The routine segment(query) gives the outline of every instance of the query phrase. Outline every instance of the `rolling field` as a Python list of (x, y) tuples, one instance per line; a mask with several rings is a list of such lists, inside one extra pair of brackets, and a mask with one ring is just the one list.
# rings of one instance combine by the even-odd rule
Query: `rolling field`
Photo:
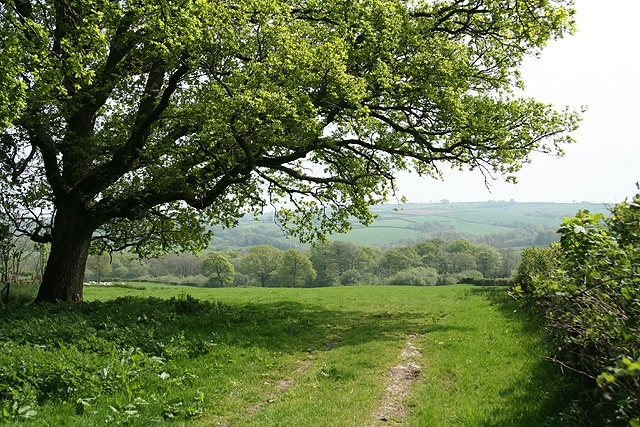
[[(485, 202), (451, 203), (433, 203), (372, 206), (371, 211), (379, 216), (368, 228), (353, 222), (353, 230), (345, 234), (337, 234), (330, 236), (331, 240), (348, 241), (361, 246), (386, 246), (423, 240), (447, 233), (456, 233), (473, 239), (485, 236), (527, 231), (533, 236), (540, 231), (553, 232), (559, 228), (563, 218), (573, 216), (580, 210), (586, 210), (608, 214), (608, 207), (601, 203), (526, 203), (489, 201)], [(212, 248), (237, 249), (242, 246), (238, 242), (246, 241), (244, 233), (265, 237), (259, 243), (295, 244), (295, 239), (288, 239), (273, 221), (272, 214), (267, 214), (258, 222), (246, 217), (240, 221), (239, 227), (229, 230), (217, 229), (212, 244)]]
[(85, 287), (85, 304), (0, 310), (0, 325), (5, 332), (0, 338), (0, 388), (32, 394), (31, 417), (21, 417), (5, 405), (7, 425), (83, 425), (288, 426), (554, 426), (561, 425), (558, 417), (571, 393), (556, 366), (542, 360), (548, 349), (540, 332), (509, 300), (505, 291), (458, 285), (446, 287), (343, 287), (310, 289), (248, 288), (206, 289), (131, 282), (134, 288)]
[(477, 202), (475, 203), (424, 204), (408, 204), (396, 211), (391, 210), (389, 206), (373, 207), (374, 211), (379, 213), (379, 225), (377, 220), (373, 226), (380, 225), (394, 225), (400, 228), (405, 228), (412, 224), (414, 228), (420, 224), (439, 224), (457, 232), (481, 235), (497, 233), (524, 226), (530, 226), (543, 228), (552, 227), (558, 227), (564, 217), (573, 216), (580, 210), (586, 209), (595, 212), (607, 212), (606, 205), (594, 203), (528, 203), (506, 202)]

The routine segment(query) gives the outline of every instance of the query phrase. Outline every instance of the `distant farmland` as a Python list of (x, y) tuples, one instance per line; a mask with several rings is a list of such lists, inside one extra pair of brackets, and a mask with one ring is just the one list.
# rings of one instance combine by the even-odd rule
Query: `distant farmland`
[[(535, 244), (536, 240), (545, 243), (559, 227), (563, 218), (574, 216), (580, 209), (608, 214), (608, 206), (601, 203), (529, 203), (488, 201), (490, 202), (400, 204), (375, 206), (370, 209), (378, 216), (371, 226), (365, 227), (354, 221), (353, 230), (346, 234), (331, 235), (329, 239), (349, 241), (362, 246), (387, 246), (410, 243), (436, 237), (463, 237), (471, 240), (482, 241), (504, 247), (517, 247)], [(238, 227), (228, 230), (216, 229), (212, 245), (213, 249), (239, 249), (257, 244), (266, 243), (279, 247), (294, 247), (299, 245), (296, 239), (286, 235), (274, 222), (272, 213), (267, 213), (256, 221), (252, 218), (242, 218)]]

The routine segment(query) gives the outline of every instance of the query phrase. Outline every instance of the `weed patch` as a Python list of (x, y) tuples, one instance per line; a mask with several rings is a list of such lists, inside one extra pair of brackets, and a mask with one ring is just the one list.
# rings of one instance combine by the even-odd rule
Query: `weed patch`
[(193, 418), (201, 409), (203, 398), (200, 394), (187, 402), (181, 397), (197, 377), (180, 367), (180, 361), (206, 354), (215, 345), (214, 336), (187, 335), (181, 327), (196, 320), (215, 318), (226, 309), (222, 304), (195, 300), (188, 297), (165, 300), (152, 298), (144, 299), (127, 297), (107, 302), (96, 302), (78, 305), (62, 304), (33, 306), (26, 310), (3, 310), (0, 314), (3, 333), (0, 339), (0, 399), (2, 403), (0, 418), (5, 421), (16, 421), (36, 418), (39, 411), (48, 406), (62, 406), (62, 410), (74, 415), (99, 414), (102, 410), (105, 422), (122, 422), (140, 418), (145, 413), (166, 418)]

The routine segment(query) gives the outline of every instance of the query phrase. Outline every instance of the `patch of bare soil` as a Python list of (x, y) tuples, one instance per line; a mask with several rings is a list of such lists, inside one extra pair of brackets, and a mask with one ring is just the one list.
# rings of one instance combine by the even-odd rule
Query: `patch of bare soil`
[(374, 416), (375, 422), (368, 427), (391, 427), (400, 426), (406, 415), (407, 411), (407, 407), (405, 401), (411, 392), (411, 386), (417, 381), (420, 376), (421, 365), (418, 362), (422, 355), (420, 351), (412, 342), (421, 336), (413, 334), (408, 336), (405, 346), (399, 356), (398, 364), (389, 369), (386, 375), (386, 391)]
[(280, 394), (284, 393), (292, 389), (296, 386), (296, 382), (295, 377), (305, 374), (307, 371), (313, 364), (313, 360), (303, 360), (298, 362), (298, 366), (296, 368), (291, 374), (289, 378), (279, 379), (274, 382), (265, 382), (264, 385), (271, 387), (271, 391), (266, 395), (265, 401), (252, 405), (248, 408), (248, 412), (252, 414), (259, 412), (265, 404), (268, 404), (274, 402)]

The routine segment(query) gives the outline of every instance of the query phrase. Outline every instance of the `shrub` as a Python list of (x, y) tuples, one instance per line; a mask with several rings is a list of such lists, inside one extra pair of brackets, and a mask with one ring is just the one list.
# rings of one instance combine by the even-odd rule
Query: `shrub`
[(611, 408), (602, 412), (616, 414), (616, 421), (620, 421), (624, 422), (629, 420), (629, 425), (633, 427), (640, 427), (640, 360), (633, 361), (624, 357), (617, 362), (616, 366), (610, 367), (597, 378), (597, 383), (599, 387), (599, 394), (601, 398), (601, 406)]
[(557, 266), (559, 254), (559, 246), (553, 242), (548, 248), (536, 247), (526, 248), (522, 250), (521, 259), (515, 274), (514, 281), (517, 287), (516, 292), (531, 295), (536, 293), (533, 282), (538, 281), (555, 269)]
[(631, 203), (623, 202), (613, 208), (609, 217), (582, 211), (573, 218), (565, 219), (560, 229), (561, 237), (558, 248), (553, 247), (546, 251), (524, 253), (513, 292), (541, 309), (551, 333), (558, 338), (560, 352), (554, 358), (570, 369), (583, 375), (590, 390), (601, 400), (591, 408), (591, 414), (602, 425), (638, 424), (640, 394), (637, 361), (640, 357), (640, 194)]
[(362, 271), (355, 269), (349, 269), (343, 273), (340, 277), (340, 283), (343, 285), (354, 285), (360, 283), (361, 279), (362, 279), (363, 275)]
[(388, 279), (387, 283), (391, 285), (402, 285), (425, 286), (436, 286), (438, 277), (437, 272), (434, 268), (426, 267), (417, 267), (404, 270), (396, 273)]
[(458, 280), (462, 283), (462, 280), (467, 279), (475, 280), (479, 280), (484, 278), (484, 276), (480, 271), (476, 270), (465, 270), (454, 274), (461, 279)]
[(462, 278), (459, 283), (469, 284), (477, 286), (502, 286), (509, 287), (513, 285), (513, 280), (509, 278)]

